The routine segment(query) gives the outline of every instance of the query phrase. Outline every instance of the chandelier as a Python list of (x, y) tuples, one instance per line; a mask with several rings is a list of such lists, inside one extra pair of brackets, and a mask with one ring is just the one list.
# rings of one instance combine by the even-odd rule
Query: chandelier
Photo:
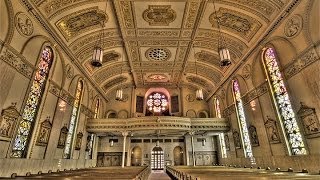
[(226, 43), (221, 31), (220, 23), (220, 19), (218, 18), (215, 4), (214, 1), (214, 0), (211, 2), (213, 2), (215, 17), (216, 21), (217, 19), (217, 24), (219, 33), (218, 42), (218, 50), (220, 58), (220, 65), (221, 67), (228, 66), (231, 64), (231, 60), (229, 51), (226, 47)]
[[(203, 90), (200, 88), (196, 90), (196, 99), (199, 100), (203, 100), (204, 99)], [(195, 67), (196, 73), (196, 77), (198, 77), (197, 70), (197, 65), (196, 61), (198, 61), (196, 59), (194, 46), (193, 44), (193, 49), (195, 61)]]
[[(95, 45), (93, 49), (93, 55), (91, 61), (91, 65), (95, 67), (100, 67), (102, 66), (103, 58), (103, 48), (102, 50), (103, 45), (104, 33), (105, 21), (104, 19), (101, 23), (101, 27), (102, 29), (100, 34), (99, 35), (98, 40), (97, 40)], [(106, 1), (105, 13), (106, 13), (107, 7), (107, 3)]]

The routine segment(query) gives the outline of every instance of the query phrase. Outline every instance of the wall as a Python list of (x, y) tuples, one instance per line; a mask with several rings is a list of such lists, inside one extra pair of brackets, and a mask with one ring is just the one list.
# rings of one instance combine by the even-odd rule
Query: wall
[[(14, 104), (14, 108), (20, 116), (16, 119), (10, 128), (12, 132), (8, 137), (0, 136), (0, 177), (5, 176), (9, 176), (13, 173), (24, 176), (27, 172), (36, 173), (40, 170), (43, 172), (74, 168), (82, 168), (95, 166), (96, 162), (95, 158), (90, 160), (86, 150), (87, 138), (88, 133), (86, 132), (85, 123), (87, 118), (92, 117), (96, 97), (100, 97), (104, 107), (105, 101), (101, 96), (84, 77), (83, 75), (63, 51), (46, 32), (32, 15), (28, 13), (19, 1), (1, 1), (1, 23), (2, 21), (0, 36), (0, 70), (1, 74), (0, 79), (0, 108), (2, 112), (0, 119), (0, 125), (4, 128), (3, 124), (5, 118), (3, 112), (9, 108)], [(53, 61), (37, 112), (36, 118), (34, 120), (34, 127), (30, 135), (30, 140), (28, 144), (28, 151), (25, 158), (11, 158), (10, 156), (18, 126), (30, 89), (39, 61), (39, 56), (44, 46), (50, 46), (53, 51)], [(84, 90), (76, 133), (83, 132), (80, 150), (77, 150), (73, 147), (71, 159), (63, 159), (63, 148), (57, 148), (58, 140), (61, 128), (65, 125), (68, 127), (73, 106), (73, 101), (75, 97), (75, 89), (77, 82), (81, 79), (84, 83)], [(38, 141), (42, 128), (41, 123), (48, 119), (51, 125), (45, 144), (39, 144)], [(21, 31), (14, 20), (14, 18), (25, 17), (30, 20), (31, 28)], [(106, 111), (101, 108), (100, 112), (102, 114)]]
[[(233, 131), (239, 131), (239, 127), (231, 90), (232, 79), (236, 79), (239, 81), (246, 119), (248, 125), (252, 125), (256, 127), (259, 144), (252, 147), (255, 160), (255, 166), (269, 167), (273, 168), (278, 167), (285, 169), (291, 167), (296, 171), (306, 168), (312, 172), (318, 172), (320, 165), (320, 128), (319, 124), (320, 116), (320, 83), (320, 73), (319, 75), (320, 63), (319, 59), (320, 51), (320, 46), (319, 21), (315, 18), (319, 16), (319, 1), (300, 1), (274, 29), (269, 36), (265, 37), (262, 43), (255, 48), (242, 65), (215, 93), (208, 102), (213, 104), (214, 97), (218, 97), (222, 100), (224, 112), (224, 116), (230, 120), (231, 130), (228, 134), (231, 149), (227, 151), (227, 158), (220, 158), (220, 163), (225, 164), (233, 164), (250, 166), (252, 164), (248, 158), (244, 158), (243, 147), (239, 149), (235, 147), (236, 142), (233, 137)], [(303, 135), (308, 153), (307, 155), (289, 155), (280, 123), (266, 78), (262, 62), (261, 55), (263, 47), (274, 47), (277, 53), (280, 69), (282, 73), (298, 123), (300, 130)], [(309, 123), (301, 117), (302, 113), (300, 110), (303, 104), (309, 107), (309, 110), (315, 112), (312, 117), (315, 125), (311, 134), (308, 130)], [(275, 122), (277, 125), (277, 138), (268, 138), (268, 130), (267, 126), (268, 122)], [(290, 23), (292, 19), (296, 22), (302, 19), (302, 25), (297, 27), (290, 27)], [(292, 37), (285, 34), (292, 28), (296, 30)], [(210, 106), (212, 112), (215, 111), (214, 106)], [(254, 101), (255, 107), (249, 103)]]

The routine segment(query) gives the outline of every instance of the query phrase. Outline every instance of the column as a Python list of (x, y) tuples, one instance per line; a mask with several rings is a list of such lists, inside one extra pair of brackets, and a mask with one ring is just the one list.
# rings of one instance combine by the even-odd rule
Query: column
[(126, 138), (128, 134), (127, 130), (126, 132), (125, 130), (123, 133), (122, 131), (123, 138), (124, 136), (123, 141), (123, 147), (122, 162), (122, 168), (124, 168), (125, 164), (125, 159), (126, 145)]
[(194, 131), (190, 131), (189, 133), (191, 137), (191, 141), (192, 151), (193, 165), (194, 166), (196, 166), (195, 156), (194, 145), (194, 134), (195, 132)]

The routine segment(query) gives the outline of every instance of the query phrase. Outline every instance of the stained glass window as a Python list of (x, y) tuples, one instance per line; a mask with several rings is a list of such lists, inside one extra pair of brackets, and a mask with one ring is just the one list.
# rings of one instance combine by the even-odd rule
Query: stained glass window
[(80, 109), (80, 105), (82, 97), (83, 87), (83, 83), (80, 79), (80, 81), (78, 81), (77, 86), (75, 99), (72, 111), (71, 118), (68, 130), (68, 132), (65, 145), (64, 154), (64, 158), (70, 158), (72, 145), (73, 140), (76, 129)]
[(31, 132), (33, 128), (37, 113), (38, 107), (41, 101), (41, 100), (49, 72), (50, 68), (52, 64), (53, 56), (52, 49), (49, 47), (44, 47), (41, 53), (40, 60), (35, 73), (27, 100), (23, 110), (22, 116), (22, 120), (19, 122), (16, 136), (14, 140), (11, 156), (20, 158), (26, 156), (27, 148), (30, 138), (32, 134)]
[[(225, 144), (224, 133), (220, 133), (219, 136), (219, 140), (221, 148), (221, 157), (223, 158), (227, 158), (226, 146)], [(219, 99), (215, 98), (215, 105), (216, 117), (218, 118), (222, 118), (221, 113), (220, 104)]]
[(268, 48), (264, 50), (263, 58), (263, 62), (267, 76), (268, 81), (270, 86), (277, 112), (282, 122), (282, 128), (284, 129), (286, 136), (286, 142), (289, 149), (289, 153), (292, 155), (302, 155), (307, 154), (307, 152), (303, 138), (297, 123), (296, 116), (292, 108), (288, 93), (277, 62), (275, 50), (272, 48)]
[(147, 101), (147, 107), (149, 111), (156, 113), (160, 113), (166, 111), (168, 107), (168, 102), (167, 98), (164, 94), (156, 92), (149, 95)]
[(236, 108), (236, 112), (237, 114), (241, 137), (244, 149), (245, 157), (252, 158), (253, 158), (252, 148), (250, 140), (250, 136), (249, 136), (247, 124), (245, 115), (243, 105), (241, 98), (240, 88), (237, 80), (233, 80), (233, 95), (235, 103)]
[(100, 100), (99, 97), (96, 101), (94, 113), (94, 118), (98, 118), (100, 105)]

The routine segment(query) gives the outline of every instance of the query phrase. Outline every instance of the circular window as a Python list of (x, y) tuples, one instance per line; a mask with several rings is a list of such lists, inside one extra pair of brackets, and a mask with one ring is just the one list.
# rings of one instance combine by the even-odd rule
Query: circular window
[(170, 55), (171, 55), (170, 51), (166, 48), (151, 48), (146, 51), (146, 57), (151, 60), (161, 61), (165, 61), (165, 60), (169, 59)]

